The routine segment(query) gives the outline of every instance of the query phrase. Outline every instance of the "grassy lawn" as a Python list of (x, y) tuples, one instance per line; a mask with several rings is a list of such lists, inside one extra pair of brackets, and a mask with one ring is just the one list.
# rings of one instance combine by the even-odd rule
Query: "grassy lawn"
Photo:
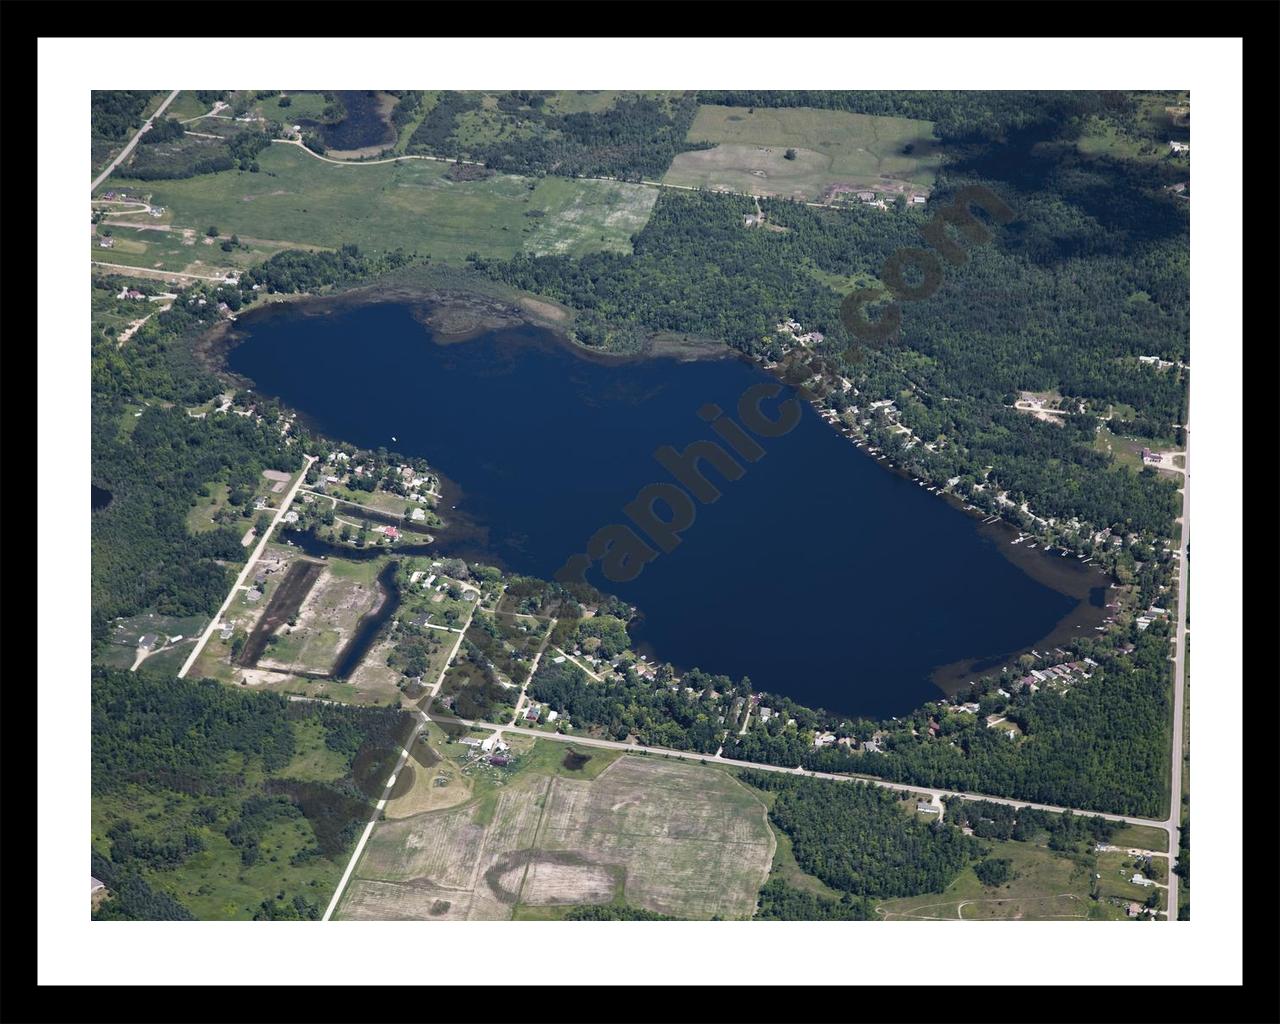
[(1166, 832), (1162, 829), (1146, 826), (1125, 825), (1116, 832), (1110, 841), (1110, 845), (1114, 845), (1122, 848), (1136, 848), (1167, 852), (1168, 844), (1168, 837)]
[[(942, 158), (932, 134), (932, 122), (805, 108), (747, 108), (703, 105), (686, 135), (689, 141), (716, 142), (716, 148), (678, 154), (664, 179), (665, 183), (818, 200), (827, 187), (837, 183), (884, 192), (931, 188)], [(796, 151), (793, 160), (784, 158), (788, 148)]]
[[(630, 236), (644, 226), (655, 198), (652, 189), (620, 183), (497, 175), (481, 181), (453, 182), (446, 177), (447, 165), (423, 160), (361, 166), (343, 166), (322, 162), (294, 145), (274, 144), (259, 155), (260, 173), (230, 171), (173, 181), (139, 182), (111, 179), (113, 189), (127, 185), (173, 211), (175, 222), (199, 229), (215, 223), (223, 233), (333, 249), (351, 241), (372, 252), (400, 248), (460, 264), (471, 251), (487, 257), (508, 257), (520, 251), (554, 251), (575, 254), (603, 249), (630, 251)], [(544, 217), (524, 216), (528, 211), (543, 211)]]
[[(116, 242), (109, 250), (101, 248), (96, 237), (91, 239), (91, 259), (143, 268), (219, 278), (231, 270), (246, 269), (295, 243), (264, 240), (242, 236), (239, 245), (228, 251), (222, 250), (220, 241), (209, 239), (205, 233), (208, 223), (201, 226), (174, 227), (170, 230), (154, 230), (115, 221), (99, 225), (99, 231), (108, 227)], [(163, 219), (156, 220), (148, 216), (143, 220), (135, 218), (138, 223), (164, 224)], [(308, 248), (317, 248), (312, 246), (294, 246)]]
[[(1152, 891), (1152, 887), (1139, 885), (1130, 881), (1135, 873), (1141, 873), (1149, 877), (1145, 870), (1133, 867), (1134, 858), (1124, 853), (1114, 852), (1098, 853), (1096, 871), (1099, 876), (1097, 884), (1099, 894), (1104, 897), (1114, 897), (1122, 900), (1143, 903)], [(1158, 889), (1161, 910), (1167, 905), (1167, 889)]]
[[(189, 533), (194, 534), (216, 530), (219, 524), (211, 518), (226, 507), (229, 497), (229, 485), (224, 482), (214, 482), (209, 485), (210, 493), (209, 497), (198, 497), (196, 505), (189, 510), (186, 519), (186, 526)], [(244, 524), (245, 530), (252, 524), (252, 520), (246, 520)]]
[[(211, 110), (213, 105), (204, 103), (197, 98), (194, 91), (183, 90), (174, 100), (166, 110), (165, 116), (174, 118), (183, 121), (206, 114)], [(195, 130), (203, 130), (196, 124), (189, 127)]]
[[(590, 747), (576, 747), (572, 744), (553, 740), (535, 740), (532, 750), (522, 756), (520, 762), (520, 770), (540, 774), (562, 776), (567, 778), (591, 780), (599, 776), (601, 772), (619, 758), (626, 755), (621, 751)], [(574, 754), (588, 759), (584, 762), (580, 762), (574, 758)]]

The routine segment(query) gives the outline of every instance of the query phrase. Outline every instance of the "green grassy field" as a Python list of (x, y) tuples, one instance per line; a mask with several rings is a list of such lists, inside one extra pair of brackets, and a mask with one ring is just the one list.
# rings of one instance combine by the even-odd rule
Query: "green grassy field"
[(273, 242), (241, 237), (241, 246), (223, 252), (218, 240), (205, 245), (207, 224), (198, 229), (187, 227), (190, 234), (185, 238), (183, 228), (175, 227), (169, 231), (141, 229), (118, 223), (99, 225), (111, 229), (116, 244), (110, 249), (101, 248), (96, 237), (91, 240), (91, 259), (109, 263), (209, 277), (221, 277), (229, 271), (245, 269), (288, 247), (316, 248), (288, 242)]
[[(194, 91), (184, 89), (174, 100), (166, 110), (165, 116), (183, 121), (206, 114), (212, 108), (212, 104), (205, 104), (197, 98)], [(200, 130), (196, 124), (190, 127)]]
[[(932, 122), (804, 108), (749, 108), (701, 106), (687, 135), (689, 142), (716, 142), (715, 148), (678, 153), (664, 179), (665, 183), (810, 200), (821, 199), (829, 185), (839, 184), (893, 193), (930, 188), (942, 158), (932, 134)], [(785, 159), (786, 149), (795, 149), (795, 159)]]
[[(181, 180), (142, 182), (111, 178), (111, 188), (127, 187), (152, 196), (152, 203), (170, 208), (175, 223), (202, 231), (212, 223), (225, 235), (237, 233), (243, 238), (334, 248), (351, 241), (372, 252), (401, 248), (460, 264), (471, 251), (488, 257), (507, 257), (521, 251), (578, 254), (597, 250), (630, 251), (630, 236), (642, 228), (657, 197), (654, 189), (622, 183), (553, 178), (531, 179), (501, 175), (474, 182), (451, 182), (445, 164), (424, 160), (345, 166), (322, 162), (295, 145), (275, 144), (259, 156), (260, 173), (228, 171)], [(96, 258), (125, 263), (112, 257), (118, 250), (95, 250)], [(143, 253), (137, 265), (151, 265), (159, 258)], [(543, 216), (525, 216), (539, 210)]]
[[(228, 505), (229, 487), (225, 482), (215, 482), (210, 485), (210, 496), (197, 498), (197, 503), (189, 510), (186, 521), (187, 531), (193, 534), (215, 530), (219, 525), (211, 518)], [(252, 524), (252, 520), (246, 520), (243, 529), (247, 529)]]
[(1138, 113), (1133, 123), (1122, 126), (1103, 116), (1089, 117), (1076, 141), (1077, 151), (1085, 156), (1153, 163), (1166, 163), (1170, 168), (1189, 169), (1189, 158), (1185, 155), (1173, 155), (1167, 143), (1171, 140), (1187, 141), (1189, 133), (1188, 125), (1179, 112), (1189, 111), (1190, 97), (1187, 91), (1137, 92)]
[(1125, 825), (1115, 833), (1109, 842), (1112, 845), (1123, 848), (1137, 848), (1163, 852), (1167, 852), (1168, 844), (1168, 834), (1162, 829), (1146, 826)]
[(1012, 860), (1013, 878), (999, 887), (984, 887), (971, 867), (966, 867), (944, 892), (882, 901), (877, 907), (877, 916), (883, 919), (970, 920), (1002, 920), (1120, 919), (1124, 914), (1119, 908), (1090, 899), (1090, 872), (1085, 865), (1066, 856), (1029, 843), (991, 840), (992, 857)]

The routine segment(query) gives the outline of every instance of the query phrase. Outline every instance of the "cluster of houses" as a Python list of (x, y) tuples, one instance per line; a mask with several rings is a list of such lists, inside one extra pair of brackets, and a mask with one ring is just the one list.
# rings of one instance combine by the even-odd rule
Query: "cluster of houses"
[(1044, 669), (1033, 670), (1017, 680), (1017, 685), (1028, 687), (1033, 693), (1038, 691), (1042, 685), (1053, 683), (1063, 684), (1062, 689), (1077, 675), (1083, 679), (1091, 678), (1088, 668), (1097, 664), (1090, 659), (1076, 661), (1060, 663)]
[(824, 340), (824, 335), (818, 331), (805, 332), (802, 326), (795, 319), (787, 318), (780, 322), (775, 329), (778, 333), (788, 336), (794, 341), (802, 345), (819, 344)]
[(1169, 142), (1170, 151), (1175, 154), (1189, 153), (1189, 143), (1188, 143), (1171, 140)]
[(136, 289), (125, 287), (116, 295), (117, 299), (141, 300), (146, 298), (144, 293)]

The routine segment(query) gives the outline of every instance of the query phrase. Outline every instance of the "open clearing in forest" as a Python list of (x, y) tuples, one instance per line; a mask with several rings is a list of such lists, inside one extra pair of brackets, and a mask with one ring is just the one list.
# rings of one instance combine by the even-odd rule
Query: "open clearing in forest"
[[(815, 201), (826, 197), (827, 190), (834, 185), (894, 193), (928, 190), (942, 159), (929, 121), (806, 108), (753, 108), (704, 105), (700, 107), (687, 135), (688, 142), (716, 142), (715, 148), (678, 153), (664, 178), (664, 183)], [(795, 149), (795, 159), (785, 159), (786, 149)]]
[[(631, 252), (630, 236), (643, 228), (656, 197), (655, 189), (629, 183), (548, 177), (537, 179), (498, 174), (478, 181), (451, 181), (446, 163), (416, 159), (395, 163), (338, 165), (320, 160), (297, 146), (274, 144), (258, 155), (259, 174), (232, 170), (175, 180), (139, 181), (111, 178), (106, 186), (150, 196), (152, 205), (167, 207), (175, 223), (203, 230), (215, 224), (222, 235), (282, 240), (296, 245), (335, 248), (350, 242), (372, 252), (398, 248), (459, 264), (471, 253), (503, 259), (522, 251), (579, 254), (602, 250)], [(162, 257), (131, 256), (149, 266)]]
[(713, 767), (626, 755), (618, 757), (593, 779), (587, 778), (590, 760), (577, 770), (564, 767), (564, 745), (555, 744), (551, 761), (542, 741), (517, 761), (519, 768), (504, 785), (487, 790), (461, 806), (378, 823), (337, 913), (342, 919), (510, 919), (518, 906), (547, 907), (608, 903), (615, 900), (684, 919), (750, 918), (776, 846), (762, 803), (730, 775)]
[(944, 892), (881, 901), (876, 909), (877, 918), (889, 920), (1005, 920), (1124, 919), (1124, 911), (1108, 903), (1095, 901), (1090, 898), (1090, 872), (1086, 858), (1078, 860), (1030, 843), (1012, 841), (988, 840), (992, 848), (990, 857), (1010, 859), (1013, 877), (1003, 885), (987, 888), (978, 879), (972, 866), (966, 867)]

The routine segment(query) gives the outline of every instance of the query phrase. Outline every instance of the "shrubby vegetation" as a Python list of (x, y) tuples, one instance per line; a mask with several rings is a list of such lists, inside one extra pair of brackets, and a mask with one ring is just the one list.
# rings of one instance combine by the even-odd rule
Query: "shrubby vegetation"
[(113, 140), (124, 141), (144, 123), (143, 113), (155, 90), (94, 90), (91, 95), (91, 130), (93, 135)]
[(241, 275), (241, 284), (248, 287), (258, 284), (268, 291), (284, 293), (315, 292), (337, 284), (345, 283), (395, 269), (409, 262), (409, 257), (398, 249), (380, 256), (372, 256), (362, 253), (358, 246), (349, 243), (336, 251), (309, 252), (301, 250), (287, 250), (279, 253)]
[(661, 177), (679, 151), (697, 147), (684, 141), (697, 109), (697, 99), (692, 93), (667, 98), (621, 97), (605, 112), (547, 113), (544, 94), (533, 92), (508, 92), (498, 96), (497, 109), (506, 115), (503, 129), (489, 137), (463, 142), (456, 135), (458, 116), (480, 108), (480, 94), (444, 92), (409, 140), (407, 151), (476, 160), (495, 170), (514, 174), (617, 177), (627, 180)]
[(640, 920), (646, 921), (669, 920), (678, 920), (669, 916), (624, 904), (611, 903), (599, 905), (586, 905), (573, 908), (567, 912), (564, 919), (574, 921), (617, 921)]
[(170, 118), (153, 125), (142, 141), (148, 145), (136, 148), (122, 172), (131, 178), (144, 181), (181, 179), (235, 169), (252, 172), (258, 171), (257, 155), (271, 143), (273, 131), (245, 130), (225, 138), (215, 139), (184, 134), (184, 126)]
[(758, 909), (753, 920), (793, 920), (810, 921), (833, 920), (872, 920), (872, 912), (869, 899), (864, 896), (857, 899), (847, 893), (838, 901), (813, 894), (789, 885), (780, 877), (772, 876), (761, 889)]
[(1011, 869), (1012, 861), (1007, 858), (988, 858), (975, 865), (974, 870), (978, 879), (984, 886), (993, 887), (1005, 884), (1014, 876)]
[[(286, 883), (290, 868), (318, 858), (340, 860), (354, 842), (369, 813), (369, 802), (356, 783), (362, 761), (381, 765), (380, 751), (398, 749), (407, 719), (396, 710), (292, 702), (276, 694), (243, 692), (214, 682), (158, 678), (113, 670), (95, 670), (92, 679), (92, 786), (95, 800), (112, 809), (104, 833), (95, 836), (94, 873), (121, 897), (104, 903), (102, 917), (168, 919), (191, 916), (176, 900), (155, 890), (157, 878), (168, 875), (165, 887), (178, 885), (186, 861), (219, 843), (230, 843), (244, 868), (259, 863), (263, 840), (282, 822), (304, 823), (313, 840), (277, 870)], [(318, 723), (328, 748), (341, 754), (342, 774), (328, 782), (290, 779), (283, 774), (298, 750), (298, 726)], [(316, 901), (282, 891), (264, 915), (309, 917)], [(153, 805), (155, 796), (163, 799), (163, 813), (140, 814), (135, 808)]]

